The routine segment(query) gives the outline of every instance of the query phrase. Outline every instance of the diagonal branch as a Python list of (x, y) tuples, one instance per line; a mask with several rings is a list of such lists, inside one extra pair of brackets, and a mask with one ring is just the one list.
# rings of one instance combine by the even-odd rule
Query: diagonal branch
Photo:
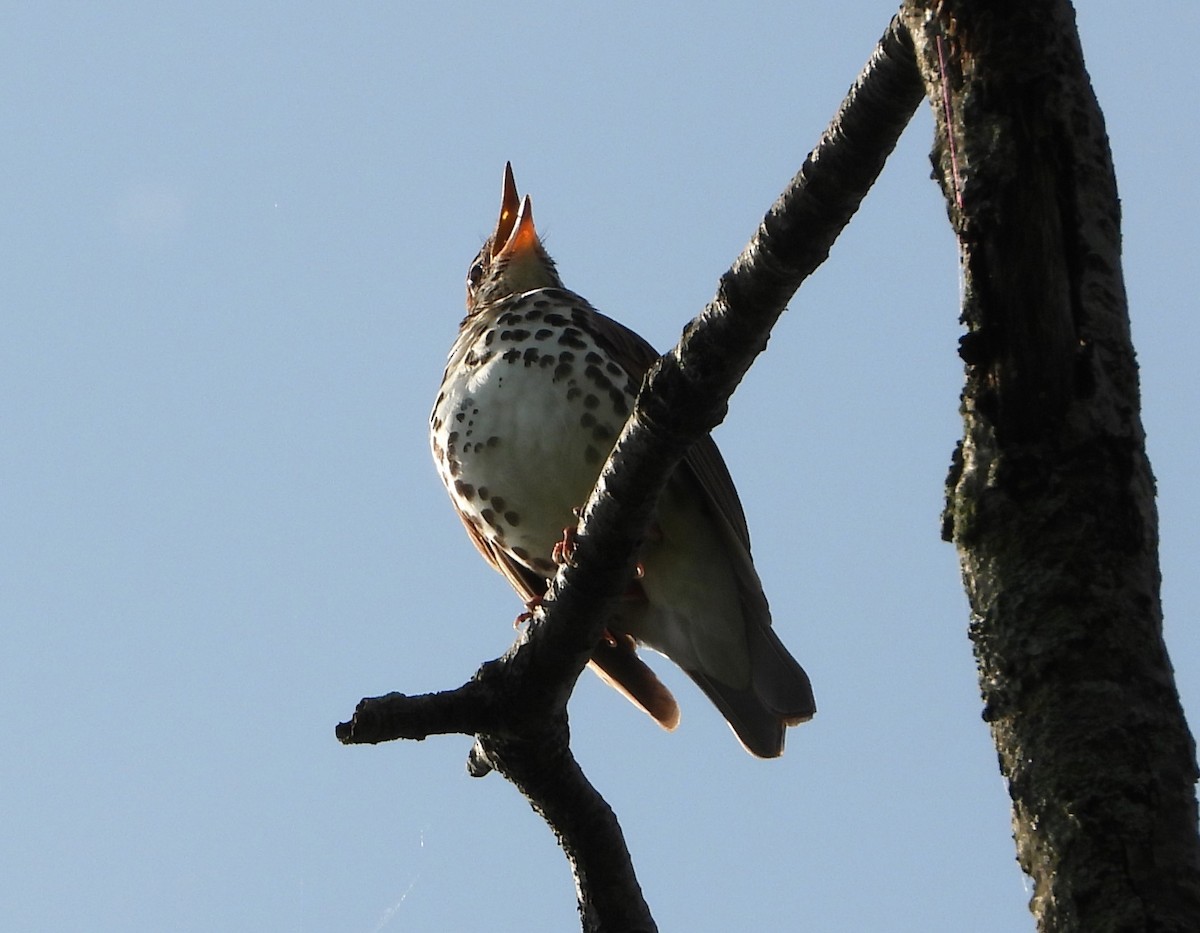
[(890, 25), (824, 134), (793, 180), (765, 216), (752, 240), (721, 280), (716, 297), (685, 330), (678, 346), (660, 359), (647, 376), (636, 405), (582, 514), (572, 565), (561, 567), (533, 621), (501, 659), (483, 665), (470, 682), (454, 690), (417, 697), (395, 694), (361, 701), (351, 721), (336, 728), (340, 742), (358, 744), (449, 733), (476, 735), (470, 768), (476, 776), (497, 769), (515, 784), (550, 824), (573, 864), (584, 930), (654, 930), (654, 924), (639, 888), (615, 816), (579, 770), (569, 750), (566, 705), (576, 681), (601, 636), (611, 608), (634, 571), (635, 554), (665, 481), (689, 447), (723, 420), (728, 399), (766, 343), (772, 327), (799, 285), (826, 257), (833, 242), (859, 206), (924, 94), (909, 36), (898, 17)]

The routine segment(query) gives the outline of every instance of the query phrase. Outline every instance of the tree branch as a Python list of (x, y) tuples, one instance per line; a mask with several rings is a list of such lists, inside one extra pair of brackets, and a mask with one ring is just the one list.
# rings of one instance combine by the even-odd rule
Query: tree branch
[(729, 397), (765, 344), (772, 326), (803, 279), (820, 264), (874, 181), (923, 95), (908, 34), (897, 17), (891, 24), (827, 130), (794, 179), (767, 214), (752, 240), (721, 280), (716, 297), (685, 330), (678, 346), (657, 362), (583, 512), (577, 534), (573, 565), (561, 568), (532, 621), (502, 658), (482, 666), (470, 683), (454, 690), (414, 698), (395, 694), (360, 702), (352, 720), (337, 727), (338, 740), (351, 745), (453, 732), (477, 736), (470, 769), (477, 776), (494, 768), (515, 784), (553, 828), (575, 872), (581, 917), (585, 931), (655, 930), (613, 812), (585, 779), (569, 750), (566, 705), (575, 682), (601, 636), (611, 608), (633, 574), (635, 554), (665, 481), (689, 447), (722, 421)]

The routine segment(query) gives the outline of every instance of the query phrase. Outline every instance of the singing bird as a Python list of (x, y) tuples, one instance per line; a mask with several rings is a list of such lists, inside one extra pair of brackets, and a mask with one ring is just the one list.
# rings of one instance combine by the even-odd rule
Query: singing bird
[[(543, 595), (556, 570), (555, 545), (575, 522), (573, 511), (586, 501), (632, 407), (642, 379), (659, 354), (636, 333), (596, 311), (586, 300), (565, 288), (536, 231), (529, 196), (520, 201), (511, 168), (506, 164), (499, 221), (469, 269), (465, 316), (452, 349), (431, 416), (431, 444), (440, 477), (475, 546), (531, 606)], [(638, 558), (638, 570), (590, 661), (593, 669), (669, 731), (679, 723), (679, 709), (674, 697), (636, 653), (640, 644), (661, 653), (683, 669), (717, 707), (747, 751), (767, 759), (783, 753), (785, 728), (809, 720), (816, 711), (809, 678), (776, 636), (765, 596), (751, 559), (747, 523), (730, 475), (714, 442), (708, 437), (697, 443), (668, 480)]]

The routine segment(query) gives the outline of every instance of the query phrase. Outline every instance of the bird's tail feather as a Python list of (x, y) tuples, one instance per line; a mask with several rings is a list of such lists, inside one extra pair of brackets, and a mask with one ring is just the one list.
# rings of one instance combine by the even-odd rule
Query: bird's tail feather
[(735, 688), (699, 671), (686, 671), (720, 711), (744, 747), (753, 755), (763, 758), (779, 757), (783, 752), (786, 727), (804, 722), (812, 718), (817, 711), (809, 677), (783, 645), (769, 624), (751, 623), (748, 627), (751, 679), (747, 687)]
[(601, 678), (646, 712), (666, 730), (673, 731), (680, 721), (680, 712), (676, 701), (670, 691), (637, 654), (635, 641), (628, 635), (606, 635), (593, 651), (590, 665)]

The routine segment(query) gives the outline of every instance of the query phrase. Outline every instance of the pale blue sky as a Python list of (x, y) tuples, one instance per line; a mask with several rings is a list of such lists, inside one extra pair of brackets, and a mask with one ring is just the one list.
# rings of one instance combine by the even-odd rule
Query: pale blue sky
[[(517, 600), (471, 549), (441, 490), (427, 450), (426, 419), (461, 311), (465, 269), (495, 219), (502, 165), (510, 158), (567, 284), (662, 347), (693, 317), (821, 131), (895, 9), (894, 1), (848, 4), (607, 4), (600, 13), (554, 5), (10, 3), (0, 13), (0, 293), (7, 333), (0, 345), (0, 702), (7, 740), (0, 761), (0, 894), (6, 928), (31, 932), (574, 930), (574, 895), (565, 862), (547, 829), (503, 780), (465, 777), (466, 737), (347, 750), (332, 735), (362, 695), (454, 687), (510, 642)], [(571, 705), (575, 753), (620, 817), (661, 930), (1008, 931), (1032, 928), (1010, 837), (1007, 797), (980, 709), (954, 550), (938, 538), (943, 479), (960, 428), (956, 250), (927, 161), (932, 121), (924, 105), (859, 215), (784, 317), (717, 435), (742, 493), (777, 627), (812, 675), (821, 710), (776, 763), (751, 760), (683, 675), (658, 665), (684, 706), (680, 731), (668, 736), (587, 674)], [(1159, 481), (1167, 636), (1187, 710), (1200, 711), (1196, 492), (1197, 322), (1191, 277), (1197, 253), (1195, 2), (1160, 3), (1151, 22), (1131, 23), (1127, 3), (1082, 4), (1084, 51), (1111, 131), (1125, 215), (1126, 268), (1152, 461)]]

